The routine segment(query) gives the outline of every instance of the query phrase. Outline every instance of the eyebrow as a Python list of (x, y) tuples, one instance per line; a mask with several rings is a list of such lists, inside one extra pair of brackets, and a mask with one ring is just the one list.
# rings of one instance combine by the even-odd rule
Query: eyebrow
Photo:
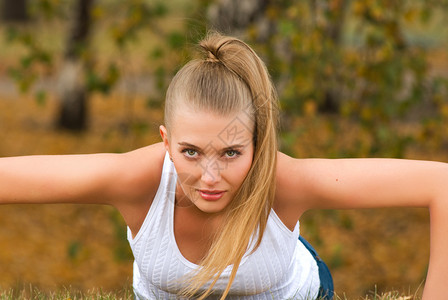
[[(178, 145), (187, 147), (199, 150), (201, 150), (201, 148), (195, 145), (185, 142), (179, 142)], [(242, 144), (235, 144), (230, 146), (229, 146), (222, 149), (222, 150), (226, 150), (238, 148), (242, 148), (246, 146)]]

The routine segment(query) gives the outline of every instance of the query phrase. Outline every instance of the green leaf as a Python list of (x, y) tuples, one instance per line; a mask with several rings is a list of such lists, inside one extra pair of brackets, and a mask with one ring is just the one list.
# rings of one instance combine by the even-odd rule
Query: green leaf
[(73, 260), (76, 259), (80, 252), (82, 248), (82, 243), (76, 240), (77, 241), (72, 241), (68, 246), (67, 251), (68, 257)]
[(168, 38), (168, 42), (169, 46), (173, 49), (179, 49), (185, 46), (186, 39), (185, 38), (184, 34), (183, 34), (179, 32), (173, 32), (169, 34)]
[(432, 13), (430, 9), (428, 7), (424, 7), (420, 13), (420, 20), (424, 23), (428, 23), (430, 21)]
[(161, 98), (148, 97), (146, 102), (146, 106), (151, 109), (159, 109), (163, 107), (163, 100), (159, 99)]
[(6, 32), (6, 41), (8, 42), (12, 42), (16, 41), (19, 37), (19, 33), (17, 29), (14, 27), (9, 27)]
[(116, 64), (115, 63), (111, 63), (108, 68), (107, 73), (106, 79), (105, 81), (111, 86), (115, 85), (115, 83), (119, 80), (120, 76), (120, 71)]
[(35, 58), (34, 56), (24, 56), (26, 57), (22, 57), (20, 61), (21, 62), (21, 66), (25, 69), (30, 67), (33, 62)]
[(164, 55), (164, 50), (160, 47), (156, 47), (156, 48), (152, 50), (150, 54), (150, 58), (155, 59), (159, 59), (163, 57)]
[(288, 20), (280, 20), (279, 25), (280, 33), (285, 36), (291, 36), (296, 30), (294, 23)]
[(45, 106), (46, 102), (47, 96), (46, 92), (42, 90), (40, 90), (35, 93), (35, 98), (39, 106)]
[(160, 17), (164, 17), (168, 13), (168, 9), (166, 5), (162, 2), (160, 1), (156, 3), (154, 8), (153, 11), (155, 16)]

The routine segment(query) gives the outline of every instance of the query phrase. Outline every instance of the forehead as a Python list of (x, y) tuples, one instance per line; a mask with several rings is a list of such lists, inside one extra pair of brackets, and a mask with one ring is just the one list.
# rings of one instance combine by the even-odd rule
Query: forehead
[(220, 115), (216, 113), (204, 110), (196, 110), (183, 105), (177, 109), (171, 125), (171, 138), (175, 143), (184, 142), (195, 145), (202, 148), (211, 146), (222, 148), (232, 146), (236, 144), (245, 146), (251, 143), (253, 138), (254, 123), (250, 115), (245, 111), (241, 111), (224, 116)]

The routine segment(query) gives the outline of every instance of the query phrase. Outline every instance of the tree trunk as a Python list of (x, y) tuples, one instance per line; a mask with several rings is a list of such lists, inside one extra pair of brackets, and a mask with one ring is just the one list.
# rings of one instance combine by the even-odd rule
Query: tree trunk
[(226, 34), (238, 35), (252, 23), (256, 22), (259, 18), (263, 16), (267, 6), (270, 0), (247, 0), (243, 1), (237, 0), (219, 0), (210, 6), (208, 12), (208, 20), (214, 30), (215, 29)]
[[(323, 15), (326, 15), (328, 21), (323, 29), (324, 34), (330, 39), (333, 47), (339, 48), (341, 44), (342, 31), (345, 21), (345, 14), (348, 3), (348, 0), (326, 0), (322, 6), (323, 8)], [(318, 105), (318, 110), (323, 113), (338, 113), (340, 108), (340, 94), (337, 88), (337, 83), (335, 78), (329, 78), (333, 84), (325, 91), (323, 101)], [(315, 0), (311, 0), (311, 6), (315, 6), (316, 4)], [(333, 76), (337, 76), (335, 73)]]
[(3, 0), (1, 4), (1, 19), (8, 22), (25, 22), (29, 20), (29, 16), (27, 10), (27, 0)]
[(62, 69), (59, 84), (60, 109), (57, 124), (59, 129), (65, 129), (77, 131), (85, 130), (87, 127), (87, 103), (88, 93), (85, 85), (84, 74), (85, 67), (82, 57), (82, 53), (86, 50), (88, 42), (88, 37), (91, 26), (91, 18), (90, 11), (94, 0), (77, 0), (75, 6), (73, 20), (65, 54), (65, 60)]

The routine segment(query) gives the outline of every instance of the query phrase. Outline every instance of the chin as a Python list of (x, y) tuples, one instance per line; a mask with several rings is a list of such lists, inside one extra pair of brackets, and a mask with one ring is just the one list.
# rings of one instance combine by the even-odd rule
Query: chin
[(195, 193), (194, 198), (189, 198), (192, 199), (196, 199), (193, 202), (197, 209), (204, 213), (210, 214), (214, 214), (223, 212), (228, 206), (230, 202), (228, 199), (229, 195), (225, 195), (223, 198), (213, 201), (206, 200), (199, 196)]
[(228, 202), (218, 201), (214, 202), (210, 202), (202, 199), (200, 199), (195, 203), (194, 203), (197, 208), (204, 213), (213, 214), (220, 213), (224, 211), (229, 204)]

